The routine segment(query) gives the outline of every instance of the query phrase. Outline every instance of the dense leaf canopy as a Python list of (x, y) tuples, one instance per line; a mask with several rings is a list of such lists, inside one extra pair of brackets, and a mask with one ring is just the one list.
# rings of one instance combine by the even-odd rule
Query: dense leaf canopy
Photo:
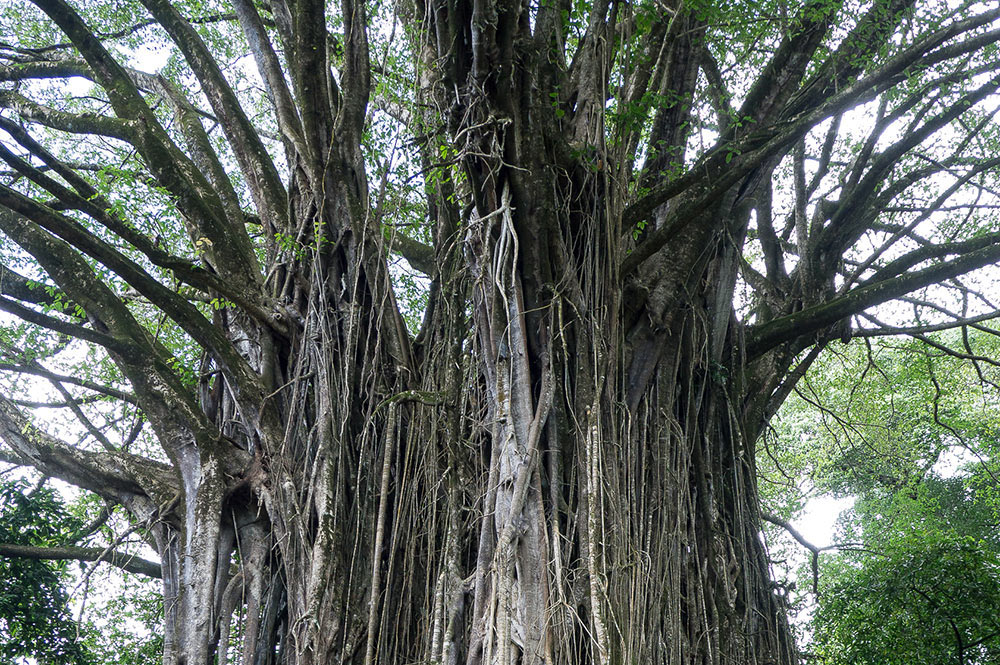
[(918, 341), (887, 339), (867, 346), (859, 344), (820, 359), (778, 416), (761, 461), (765, 499), (777, 525), (801, 512), (814, 497), (829, 495), (853, 498), (853, 505), (840, 516), (837, 531), (826, 535), (824, 544), (796, 542), (775, 526), (773, 555), (791, 562), (808, 559), (792, 580), (791, 601), (799, 607), (806, 651), (827, 663), (994, 663), (1000, 658), (1000, 628), (994, 612), (1000, 590), (1000, 542), (996, 531), (1000, 485), (997, 478), (997, 354), (994, 334), (985, 328), (965, 336), (968, 359), (944, 353), (939, 349), (963, 346), (957, 335), (933, 335), (937, 348)]

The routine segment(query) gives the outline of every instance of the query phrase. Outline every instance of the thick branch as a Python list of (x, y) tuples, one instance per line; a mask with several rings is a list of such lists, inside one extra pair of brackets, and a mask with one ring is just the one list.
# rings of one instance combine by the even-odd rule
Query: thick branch
[(31, 167), (21, 160), (15, 160), (14, 165), (16, 169), (47, 189), (58, 198), (87, 214), (147, 256), (154, 265), (171, 271), (177, 279), (203, 290), (214, 290), (239, 306), (256, 319), (274, 328), (280, 332), (284, 332), (283, 326), (274, 320), (256, 301), (247, 284), (235, 284), (185, 258), (169, 254), (157, 244), (114, 213), (114, 207), (91, 184), (74, 172), (70, 166), (57, 159), (22, 128), (0, 117), (0, 128), (7, 132), (20, 144), (58, 174), (75, 189), (76, 194), (43, 175), (42, 170)]
[(41, 547), (4, 543), (0, 543), (0, 556), (41, 560), (71, 560), (104, 562), (120, 568), (128, 572), (154, 578), (161, 578), (162, 573), (160, 564), (132, 555), (125, 554), (114, 550), (109, 551), (104, 548), (68, 546), (56, 547)]
[(777, 319), (752, 329), (747, 336), (747, 358), (754, 358), (779, 345), (805, 335), (813, 334), (867, 308), (893, 299), (920, 288), (955, 277), (1000, 260), (1000, 234), (993, 234), (978, 240), (983, 241), (984, 247), (961, 255), (954, 259), (891, 279), (869, 282), (838, 298)]
[(129, 123), (118, 119), (89, 113), (81, 114), (73, 114), (39, 104), (13, 91), (0, 89), (0, 108), (8, 108), (15, 111), (23, 118), (57, 130), (78, 134), (105, 136), (131, 143), (135, 141), (135, 134)]
[[(187, 62), (194, 72), (227, 137), (254, 198), (258, 212), (279, 228), (287, 228), (287, 196), (277, 171), (256, 130), (246, 115), (239, 101), (207, 47), (195, 30), (167, 0), (143, 0), (143, 3), (168, 33), (184, 54)], [(253, 254), (244, 227), (234, 225), (229, 241), (239, 246), (242, 254), (250, 258)]]
[(369, 50), (367, 31), (366, 2), (357, 0), (341, 0), (341, 6), (345, 24), (345, 53), (342, 83), (343, 97), (342, 109), (338, 109), (342, 115), (341, 121), (352, 137), (360, 138), (364, 123), (371, 85)]
[(18, 63), (13, 65), (0, 65), (0, 82), (17, 81), (29, 79), (67, 78), (77, 76), (90, 76), (83, 71), (81, 62), (68, 59), (58, 59), (33, 62)]
[(792, 23), (798, 27), (794, 32), (785, 36), (771, 60), (748, 94), (740, 111), (740, 116), (749, 116), (758, 121), (771, 116), (775, 111), (781, 108), (800, 83), (813, 56), (833, 22), (837, 6), (823, 0), (814, 0), (803, 7)]
[[(89, 232), (78, 223), (4, 187), (0, 187), (0, 202), (16, 214), (0, 212), (0, 228), (39, 260), (56, 282), (67, 290), (90, 283), (73, 296), (90, 313), (106, 319), (113, 333), (125, 333), (123, 338), (134, 341), (146, 339), (138, 325), (118, 298), (98, 280), (84, 263), (69, 247), (42, 233), (25, 220), (29, 219), (110, 268), (143, 295), (158, 304), (164, 312), (205, 348), (214, 352), (222, 364), (244, 385), (252, 381), (252, 372), (220, 330), (214, 326), (186, 299), (161, 284), (134, 262), (110, 245)], [(0, 156), (16, 167), (21, 165), (0, 145)], [(87, 210), (107, 223), (107, 215), (98, 210)], [(42, 176), (49, 187), (62, 189), (55, 183)], [(63, 190), (62, 194), (69, 197), (70, 192)]]
[[(991, 31), (928, 55), (928, 51), (937, 47), (947, 38), (978, 27), (1000, 15), (999, 9), (953, 25), (906, 49), (875, 71), (850, 85), (845, 85), (837, 92), (780, 122), (726, 144), (719, 144), (707, 153), (684, 175), (655, 189), (631, 204), (623, 212), (623, 230), (630, 230), (665, 202), (683, 193), (687, 199), (676, 208), (662, 227), (649, 234), (622, 263), (622, 274), (628, 274), (673, 239), (688, 224), (698, 219), (708, 204), (756, 169), (768, 158), (780, 152), (822, 120), (856, 105), (892, 86), (900, 75), (916, 63), (926, 67), (927, 60), (963, 55), (1000, 39), (1000, 31)], [(794, 100), (788, 103), (794, 107)]]
[(308, 153), (303, 140), (302, 125), (278, 58), (268, 38), (264, 25), (256, 8), (250, 0), (234, 0), (234, 8), (258, 68), (263, 78), (280, 127), (283, 135), (295, 148), (298, 153), (304, 155)]
[(434, 276), (435, 264), (434, 248), (411, 238), (402, 233), (395, 233), (387, 238), (390, 250), (403, 256), (413, 268), (429, 276)]
[[(340, 91), (330, 72), (325, 17), (325, 3), (315, 0), (303, 0), (295, 4), (295, 12), (286, 19), (290, 22), (284, 31), (286, 58), (298, 65), (291, 70), (291, 78), (299, 110), (305, 144), (309, 152), (303, 156), (313, 177), (318, 180), (322, 171), (327, 146), (331, 140), (334, 123), (335, 105), (339, 105)], [(278, 26), (282, 29), (282, 20), (277, 20)], [(277, 13), (276, 19), (282, 18)]]
[[(49, 291), (53, 288), (25, 277), (1, 264), (0, 265), (0, 294), (22, 301), (42, 305), (52, 305), (60, 300)], [(62, 302), (67, 302), (64, 298)]]
[(7, 398), (0, 396), (0, 439), (12, 450), (21, 463), (29, 464), (44, 474), (59, 478), (71, 484), (93, 492), (101, 496), (119, 501), (130, 496), (150, 495), (160, 504), (177, 492), (175, 476), (169, 466), (136, 455), (120, 452), (113, 454), (92, 452), (77, 449), (36, 428)]
[(242, 282), (254, 283), (260, 279), (255, 270), (257, 262), (242, 227), (234, 234), (235, 225), (227, 216), (226, 207), (204, 174), (174, 143), (145, 100), (126, 69), (117, 62), (90, 30), (76, 11), (63, 0), (33, 0), (69, 37), (92, 69), (96, 80), (102, 85), (115, 112), (121, 118), (129, 120), (136, 131), (132, 143), (140, 153), (159, 183), (176, 197), (179, 208), (211, 243), (204, 248), (217, 270)]

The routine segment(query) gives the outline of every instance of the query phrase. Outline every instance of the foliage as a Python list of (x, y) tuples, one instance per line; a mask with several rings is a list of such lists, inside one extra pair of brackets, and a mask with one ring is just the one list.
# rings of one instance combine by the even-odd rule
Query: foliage
[[(71, 616), (63, 583), (65, 579), (65, 564), (29, 559), (0, 557), (0, 658), (7, 662), (22, 662), (29, 656), (45, 662), (87, 665), (94, 662), (79, 639), (77, 625)], [(31, 488), (25, 480), (0, 482), (0, 542), (21, 545), (43, 546), (61, 544), (64, 537), (80, 525), (66, 510), (56, 490), (48, 487)]]
[[(997, 532), (996, 496), (1000, 489), (996, 476), (996, 367), (982, 359), (995, 354), (995, 342), (990, 334), (978, 333), (965, 338), (973, 361), (936, 352), (922, 343), (888, 340), (838, 349), (819, 360), (803, 380), (798, 397), (785, 404), (761, 467), (773, 481), (789, 474), (783, 483), (765, 484), (774, 511), (792, 518), (814, 498), (826, 494), (854, 497), (853, 506), (841, 516), (833, 546), (819, 553), (819, 595), (813, 595), (811, 563), (803, 565), (796, 576), (796, 603), (806, 610), (808, 651), (821, 664), (1000, 663), (1000, 627), (994, 609), (1000, 601), (1000, 537)], [(938, 336), (934, 343), (954, 348), (954, 339)], [(797, 544), (776, 549), (793, 557)]]
[(1000, 662), (1000, 626), (995, 609), (1000, 601), (1000, 554), (995, 543), (966, 534), (954, 528), (939, 529), (927, 525), (928, 517), (942, 516), (941, 510), (922, 505), (910, 514), (900, 511), (892, 522), (879, 524), (880, 528), (903, 534), (885, 539), (889, 541), (874, 554), (845, 553), (829, 558), (821, 569), (825, 581), (815, 619), (814, 651), (823, 663), (872, 665), (932, 664), (950, 662), (983, 664)]
[[(1000, 430), (994, 407), (998, 400), (997, 368), (988, 363), (976, 364), (929, 347), (924, 342), (899, 338), (854, 341), (849, 347), (832, 347), (812, 367), (780, 413), (764, 449), (760, 467), (770, 486), (782, 487), (788, 480), (783, 474), (803, 480), (807, 491), (852, 497), (870, 491), (893, 491), (920, 483), (941, 459), (973, 449), (989, 457)], [(990, 334), (967, 336), (970, 357), (990, 358), (1000, 351)], [(948, 349), (962, 344), (961, 334), (945, 334), (931, 338), (941, 348)], [(789, 496), (774, 496), (774, 508)]]
[(157, 665), (162, 662), (163, 638), (162, 634), (163, 606), (162, 594), (154, 583), (133, 578), (119, 579), (113, 576), (104, 588), (113, 590), (113, 595), (100, 601), (92, 600), (87, 612), (82, 640), (92, 657), (93, 663), (101, 665)]

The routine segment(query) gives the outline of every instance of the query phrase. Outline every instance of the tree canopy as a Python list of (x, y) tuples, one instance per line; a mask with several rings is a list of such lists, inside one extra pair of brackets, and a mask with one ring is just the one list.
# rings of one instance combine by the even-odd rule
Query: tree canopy
[[(992, 385), (974, 338), (1000, 311), (990, 291), (1000, 253), (998, 125), (1000, 10), (991, 3), (937, 0), (684, 1), (346, 0), (180, 1), (11, 0), (0, 7), (0, 382), (0, 460), (84, 489), (122, 532), (99, 547), (62, 533), (1, 545), (6, 557), (100, 561), (161, 580), (163, 665), (419, 662), (528, 664), (545, 662), (792, 663), (797, 649), (761, 534), (760, 453), (775, 414), (796, 388), (808, 401), (810, 368), (837, 339), (868, 350), (882, 337), (907, 336), (925, 352), (974, 361), (977, 382)], [(984, 540), (942, 529), (918, 548), (896, 539), (872, 562), (824, 556), (834, 575), (816, 616), (875, 616), (842, 590), (861, 584), (913, 611), (897, 615), (900, 631), (931, 625), (954, 633), (934, 654), (972, 662), (994, 628), (979, 616), (936, 612), (942, 601), (923, 585), (935, 571), (950, 584), (973, 567), (985, 578), (948, 587), (979, 608), (990, 602), (996, 550)], [(863, 446), (831, 455), (816, 482), (865, 494), (855, 529), (867, 538), (888, 504), (963, 492), (944, 478), (921, 482), (948, 440), (966, 427), (943, 405), (941, 369), (930, 370), (932, 419), (950, 433), (893, 423), (876, 457)], [(831, 650), (877, 660), (880, 647), (852, 652), (833, 626), (816, 634)]]
[(764, 502), (773, 511), (774, 537), (813, 495), (830, 494), (854, 499), (828, 544), (811, 543), (800, 533), (771, 549), (772, 556), (790, 561), (806, 559), (787, 593), (809, 633), (804, 649), (823, 663), (993, 663), (1000, 657), (1000, 628), (993, 611), (1000, 588), (996, 524), (1000, 484), (997, 480), (996, 431), (997, 367), (995, 333), (986, 329), (965, 334), (965, 342), (974, 359), (953, 357), (939, 349), (962, 346), (956, 333), (937, 333), (931, 337), (938, 346), (892, 338), (826, 355), (813, 367), (780, 413), (761, 459)]

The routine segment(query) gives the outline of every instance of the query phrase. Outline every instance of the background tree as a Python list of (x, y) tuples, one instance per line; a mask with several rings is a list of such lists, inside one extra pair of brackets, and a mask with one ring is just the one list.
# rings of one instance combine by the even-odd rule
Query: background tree
[[(162, 620), (162, 601), (155, 582), (139, 575), (159, 577), (158, 566), (122, 550), (135, 548), (135, 544), (114, 535), (113, 524), (119, 521), (110, 507), (83, 497), (67, 504), (45, 478), (32, 486), (22, 479), (0, 482), (0, 637), (0, 653), (6, 662), (18, 665), (28, 663), (84, 665), (121, 663), (131, 665), (145, 665), (160, 662), (162, 642), (156, 635)], [(118, 568), (98, 568), (91, 560), (115, 564)], [(71, 594), (77, 601), (74, 608), (69, 604)], [(82, 573), (71, 571), (79, 563)]]
[[(754, 447), (767, 422), (823, 347), (859, 327), (919, 333), (996, 316), (996, 308), (957, 280), (1000, 259), (994, 208), (997, 9), (979, 4), (905, 0), (747, 4), (495, 1), (370, 3), (288, 0), (220, 5), (149, 0), (111, 10), (103, 3), (38, 0), (4, 5), (0, 157), (9, 168), (0, 193), (0, 230), (5, 236), (1, 308), (21, 320), (4, 337), (5, 370), (45, 378), (88, 435), (75, 445), (8, 398), (0, 398), (0, 434), (7, 459), (79, 486), (123, 507), (159, 555), (164, 605), (164, 663), (541, 662), (789, 663), (795, 655), (782, 600), (775, 595), (761, 538)], [(401, 308), (394, 287), (394, 252), (430, 279), (425, 300)], [(910, 326), (884, 326), (871, 308), (933, 285)], [(145, 71), (134, 50), (141, 44), (167, 54), (160, 71)], [(91, 81), (84, 95), (57, 82)]]
[(854, 498), (853, 505), (841, 515), (833, 545), (819, 547), (796, 532), (794, 546), (772, 549), (772, 556), (807, 562), (783, 585), (809, 640), (805, 650), (821, 663), (994, 663), (1000, 656), (1000, 627), (993, 618), (1000, 587), (997, 532), (997, 499), (1000, 495), (996, 463), (996, 329), (978, 323), (975, 330), (927, 335), (926, 340), (905, 341), (897, 338), (852, 343), (850, 349), (819, 359), (784, 406), (760, 455), (765, 503), (774, 514), (766, 517), (782, 527), (813, 497), (823, 494)]
[[(77, 640), (77, 625), (68, 614), (65, 592), (58, 572), (41, 560), (24, 557), (8, 556), (0, 560), (0, 635), (0, 653), (7, 662), (19, 662), (23, 656), (32, 656), (43, 662), (89, 665), (90, 661)], [(84, 526), (73, 522), (52, 490), (42, 487), (30, 488), (26, 483), (15, 481), (0, 484), (0, 537), (8, 550), (28, 550), (62, 544), (62, 540), (69, 534), (60, 533), (62, 526), (69, 526), (72, 531)]]

